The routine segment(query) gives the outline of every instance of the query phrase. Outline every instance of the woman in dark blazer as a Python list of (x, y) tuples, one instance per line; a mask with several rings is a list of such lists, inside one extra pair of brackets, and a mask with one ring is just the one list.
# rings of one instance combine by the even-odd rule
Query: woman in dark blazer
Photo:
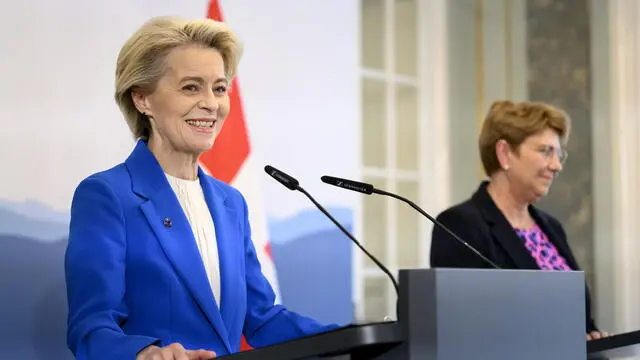
[[(483, 181), (471, 198), (446, 210), (438, 215), (437, 219), (503, 269), (580, 270), (570, 248), (563, 228), (557, 219), (533, 206), (536, 201), (547, 194), (553, 180), (561, 170), (567, 155), (565, 149), (570, 130), (570, 119), (563, 111), (549, 105), (540, 103), (498, 101), (492, 105), (483, 124), (479, 140), (479, 149), (484, 170), (489, 180)], [(453, 239), (439, 227), (433, 227), (431, 253), (431, 267), (484, 268), (488, 266), (483, 260)], [(586, 287), (586, 317), (587, 339), (599, 338), (608, 334), (598, 330), (591, 315), (589, 291)]]

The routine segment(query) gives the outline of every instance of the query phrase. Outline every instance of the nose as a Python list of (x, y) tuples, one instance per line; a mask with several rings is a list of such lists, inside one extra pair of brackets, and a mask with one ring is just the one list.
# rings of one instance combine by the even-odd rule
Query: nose
[(205, 92), (202, 98), (199, 103), (199, 107), (202, 109), (209, 111), (211, 113), (215, 113), (217, 110), (219, 105), (218, 100), (213, 91), (214, 90), (210, 90), (206, 92)]
[(562, 171), (563, 167), (562, 163), (558, 154), (554, 153), (549, 162), (549, 166), (550, 170), (556, 173)]

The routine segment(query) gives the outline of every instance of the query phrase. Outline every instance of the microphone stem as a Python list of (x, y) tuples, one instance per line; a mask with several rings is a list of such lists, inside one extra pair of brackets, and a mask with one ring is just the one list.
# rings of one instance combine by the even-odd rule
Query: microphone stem
[(451, 236), (474, 253), (496, 269), (500, 269), (500, 267), (479, 252), (458, 236), (451, 230), (446, 226), (441, 223), (419, 207), (419, 206), (410, 200), (395, 194), (382, 190), (374, 188), (373, 191), (375, 193), (392, 197), (408, 204), (417, 211), (444, 230)]
[(388, 276), (391, 280), (393, 284), (397, 296), (399, 296), (399, 287), (397, 282), (395, 278), (386, 267), (382, 264), (360, 244), (345, 228), (330, 215), (326, 209), (321, 205), (305, 190), (301, 187), (298, 187), (298, 190), (304, 194), (321, 212), (325, 215), (353, 242)]

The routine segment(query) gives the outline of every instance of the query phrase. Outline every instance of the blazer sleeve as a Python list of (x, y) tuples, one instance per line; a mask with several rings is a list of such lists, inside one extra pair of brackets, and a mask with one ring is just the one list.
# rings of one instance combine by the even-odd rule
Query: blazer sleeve
[(244, 325), (243, 334), (250, 345), (257, 348), (291, 340), (306, 336), (328, 331), (341, 327), (335, 324), (323, 325), (312, 319), (287, 310), (284, 306), (275, 304), (275, 294), (270, 284), (262, 272), (251, 236), (247, 207), (245, 199), (241, 195), (243, 207), (246, 276), (247, 296), (247, 312)]
[(118, 199), (109, 184), (95, 176), (83, 180), (76, 190), (72, 201), (69, 240), (65, 258), (65, 273), (67, 289), (68, 308), (67, 341), (70, 349), (78, 360), (134, 359), (140, 350), (159, 341), (151, 337), (125, 334), (119, 325), (126, 321), (127, 311), (123, 298), (125, 291), (125, 260), (126, 252), (125, 217)]
[[(460, 268), (483, 268), (490, 267), (482, 259), (444, 230), (439, 226), (434, 224), (432, 231), (430, 258), (431, 267)], [(473, 219), (473, 215), (466, 214), (460, 209), (455, 207), (446, 210), (436, 217), (438, 221), (447, 227), (454, 233), (483, 254), (487, 256), (482, 239), (482, 233), (480, 228), (476, 224)]]

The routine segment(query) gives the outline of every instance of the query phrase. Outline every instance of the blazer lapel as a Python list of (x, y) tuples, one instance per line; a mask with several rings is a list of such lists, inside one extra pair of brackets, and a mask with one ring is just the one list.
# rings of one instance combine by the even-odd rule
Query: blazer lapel
[(492, 200), (486, 189), (488, 182), (484, 182), (473, 196), (472, 199), (481, 212), (490, 229), (492, 237), (505, 251), (519, 269), (538, 269), (537, 264), (525, 246), (522, 240)]
[(491, 227), (492, 236), (504, 249), (519, 269), (538, 269), (538, 266), (535, 260), (525, 246), (522, 240), (511, 226), (505, 219), (503, 224), (502, 220), (497, 222)]
[(206, 273), (192, 230), (177, 198), (170, 186), (159, 164), (144, 142), (139, 141), (133, 152), (126, 162), (127, 167), (132, 177), (134, 191), (140, 196), (148, 200), (140, 206), (165, 253), (179, 277), (193, 297), (217, 333), (228, 351), (231, 352), (227, 331), (215, 301)]
[(239, 260), (233, 256), (237, 256), (233, 250), (239, 248), (243, 248), (242, 244), (233, 243), (237, 238), (236, 234), (240, 231), (240, 223), (237, 212), (227, 201), (226, 194), (214, 183), (208, 179), (200, 168), (199, 175), (207, 203), (211, 212), (215, 226), (216, 237), (218, 252), (220, 271), (221, 290), (220, 309), (222, 320), (226, 327), (230, 327), (234, 322), (234, 318), (236, 314), (235, 307), (233, 303), (238, 297), (235, 292), (238, 288), (233, 280), (233, 274), (238, 271), (234, 266)]

